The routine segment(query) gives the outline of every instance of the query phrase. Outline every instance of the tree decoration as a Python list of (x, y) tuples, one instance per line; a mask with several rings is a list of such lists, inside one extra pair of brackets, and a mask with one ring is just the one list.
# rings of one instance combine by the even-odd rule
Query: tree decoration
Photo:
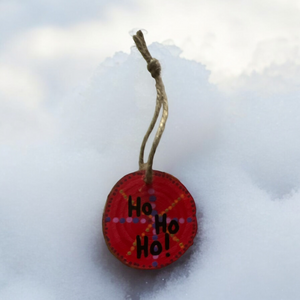
[[(139, 158), (139, 171), (134, 172), (126, 175), (118, 181), (109, 193), (103, 215), (103, 232), (106, 243), (111, 253), (127, 266), (139, 269), (157, 269), (167, 266), (183, 255), (192, 244), (197, 231), (196, 207), (192, 196), (181, 182), (170, 174), (152, 169), (154, 155), (164, 130), (168, 115), (168, 102), (163, 82), (161, 76), (161, 67), (159, 61), (151, 56), (148, 50), (142, 31), (138, 31), (133, 37), (135, 44), (147, 63), (147, 68), (156, 82), (157, 97), (154, 115), (142, 143)], [(155, 125), (161, 109), (163, 110), (161, 119), (146, 164), (144, 160), (144, 152), (147, 141)]]

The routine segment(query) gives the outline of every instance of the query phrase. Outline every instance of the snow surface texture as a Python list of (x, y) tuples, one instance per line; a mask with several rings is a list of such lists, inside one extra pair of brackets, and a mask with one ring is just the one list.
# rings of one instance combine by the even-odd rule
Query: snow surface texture
[[(128, 268), (110, 254), (102, 237), (101, 218), (107, 195), (115, 183), (124, 175), (137, 169), (140, 144), (152, 116), (155, 104), (154, 81), (146, 69), (146, 63), (134, 47), (130, 55), (119, 53), (103, 62), (88, 86), (65, 100), (58, 115), (45, 125), (48, 138), (15, 142), (1, 146), (0, 245), (0, 300), (105, 299), (181, 299), (199, 299), (212, 300), (229, 299), (298, 300), (300, 296), (300, 193), (300, 146), (299, 137), (300, 119), (299, 90), (279, 94), (244, 92), (229, 97), (221, 94), (208, 80), (209, 73), (201, 64), (180, 58), (180, 50), (174, 46), (153, 45), (149, 48), (152, 55), (161, 61), (163, 78), (169, 100), (170, 114), (165, 131), (154, 160), (154, 168), (174, 175), (184, 183), (196, 201), (201, 229), (193, 247), (178, 261), (165, 269), (154, 271), (141, 271)], [(243, 79), (254, 83), (260, 81), (257, 77)], [(261, 76), (262, 81), (272, 83), (272, 78)]]

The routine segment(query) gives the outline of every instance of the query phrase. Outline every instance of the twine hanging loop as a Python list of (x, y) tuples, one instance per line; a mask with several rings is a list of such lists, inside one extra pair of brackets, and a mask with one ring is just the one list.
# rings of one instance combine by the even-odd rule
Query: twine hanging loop
[[(145, 182), (149, 185), (152, 181), (152, 169), (154, 156), (155, 152), (165, 128), (165, 126), (168, 116), (168, 102), (167, 97), (164, 85), (161, 76), (161, 66), (158, 60), (152, 57), (147, 47), (143, 34), (140, 29), (133, 37), (135, 44), (147, 63), (147, 68), (151, 75), (156, 81), (156, 88), (157, 94), (156, 101), (156, 105), (153, 117), (151, 122), (142, 142), (140, 151), (139, 160), (139, 170), (146, 170), (145, 177)], [(153, 129), (158, 118), (162, 106), (162, 115), (159, 126), (153, 141), (151, 149), (149, 153), (148, 159), (146, 163), (144, 161), (144, 153), (146, 144), (149, 137)]]

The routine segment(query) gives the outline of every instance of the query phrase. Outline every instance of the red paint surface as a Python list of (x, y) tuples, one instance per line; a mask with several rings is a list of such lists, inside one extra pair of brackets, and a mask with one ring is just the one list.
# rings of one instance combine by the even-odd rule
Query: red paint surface
[[(103, 233), (108, 247), (113, 254), (125, 264), (131, 267), (141, 269), (158, 269), (168, 265), (180, 258), (193, 243), (193, 240), (197, 232), (197, 224), (195, 203), (191, 195), (178, 179), (169, 174), (158, 171), (153, 171), (153, 181), (149, 186), (143, 180), (145, 171), (138, 171), (127, 175), (118, 181), (109, 194), (103, 216)], [(131, 195), (134, 206), (136, 203), (137, 197), (141, 197), (141, 206), (146, 202), (151, 203), (154, 207), (152, 213), (161, 216), (166, 212), (168, 222), (173, 219), (178, 220), (179, 228), (178, 232), (169, 238), (169, 249), (165, 250), (165, 234), (160, 226), (160, 232), (157, 236), (153, 226), (155, 218), (152, 215), (148, 216), (142, 213), (138, 219), (133, 209), (132, 220), (128, 219), (128, 199)], [(141, 258), (137, 259), (137, 249), (136, 238), (138, 234), (141, 238), (142, 245), (144, 240), (144, 236), (148, 237), (149, 249), (151, 244), (155, 239), (161, 243), (163, 251), (157, 256), (153, 255), (144, 256), (144, 252), (142, 252)]]

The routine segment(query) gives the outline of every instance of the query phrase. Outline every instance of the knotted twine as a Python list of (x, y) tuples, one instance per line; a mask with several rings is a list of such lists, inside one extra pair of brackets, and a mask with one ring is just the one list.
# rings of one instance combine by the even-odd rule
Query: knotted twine
[[(145, 177), (144, 181), (149, 185), (152, 181), (152, 176), (153, 172), (152, 169), (154, 156), (162, 135), (164, 131), (166, 122), (168, 117), (168, 102), (167, 97), (164, 85), (161, 76), (161, 66), (158, 60), (152, 57), (147, 47), (143, 34), (140, 29), (133, 37), (135, 44), (147, 63), (147, 68), (151, 75), (155, 79), (156, 85), (155, 83), (157, 94), (156, 101), (156, 105), (153, 117), (149, 127), (145, 135), (141, 145), (139, 159), (139, 170), (145, 170)], [(144, 161), (144, 153), (146, 144), (151, 133), (155, 125), (158, 118), (161, 107), (163, 107), (162, 117), (161, 118), (160, 123), (153, 141), (151, 149), (149, 153), (148, 159), (146, 163)]]

